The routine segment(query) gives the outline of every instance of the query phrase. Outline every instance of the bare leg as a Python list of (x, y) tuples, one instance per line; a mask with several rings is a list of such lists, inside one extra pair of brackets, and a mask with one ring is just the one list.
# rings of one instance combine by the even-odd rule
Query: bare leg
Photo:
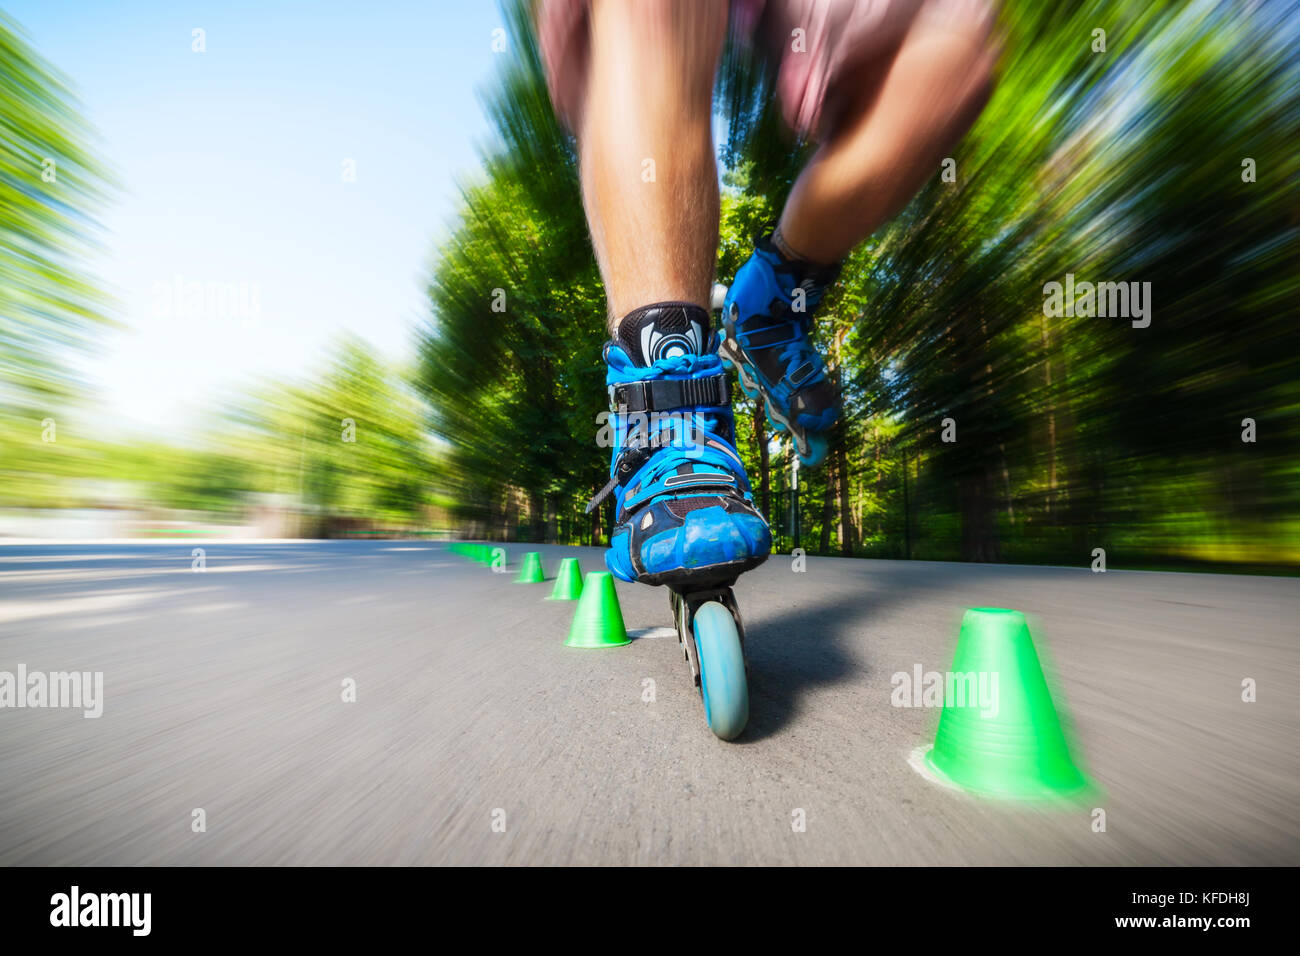
[(708, 307), (715, 262), (719, 212), (718, 184), (711, 130), (712, 88), (727, 24), (726, 0), (641, 0), (637, 3), (597, 0), (591, 13), (592, 51), (585, 101), (578, 132), (583, 195), (594, 246), (607, 292), (611, 327), (633, 309), (655, 302), (677, 300)]
[(975, 120), (988, 97), (995, 54), (989, 41), (987, 20), (975, 9), (968, 17), (935, 18), (921, 11), (892, 57), (869, 65), (841, 84), (854, 88), (830, 92), (845, 104), (827, 138), (796, 182), (780, 220), (780, 236), (787, 251), (809, 262), (827, 264), (840, 260), (859, 242), (898, 212), (937, 169), (940, 161)]

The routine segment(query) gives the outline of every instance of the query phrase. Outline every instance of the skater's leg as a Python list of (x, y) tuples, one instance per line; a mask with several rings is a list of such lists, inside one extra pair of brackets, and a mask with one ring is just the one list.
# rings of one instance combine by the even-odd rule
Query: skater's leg
[(691, 302), (706, 308), (713, 280), (719, 212), (718, 185), (711, 131), (712, 88), (728, 19), (725, 0), (596, 0), (590, 9), (590, 61), (580, 116), (576, 117), (583, 192), (592, 238), (605, 285), (612, 324), (640, 306), (665, 301)]
[(989, 96), (995, 53), (990, 39), (991, 13), (987, 5), (969, 0), (945, 0), (922, 6), (895, 50), (833, 80), (826, 101), (838, 105), (838, 112), (829, 118), (829, 133), (794, 186), (779, 222), (778, 241), (783, 250), (809, 262), (828, 264), (841, 260), (856, 244), (898, 212), (926, 180), (937, 172), (939, 162), (973, 122)]
[(771, 0), (773, 15), (767, 26), (772, 38), (784, 41), (792, 29), (806, 27), (808, 50), (782, 54), (777, 79), (787, 119), (806, 135), (818, 134), (822, 144), (795, 184), (774, 235), (761, 241), (730, 287), (724, 309), (724, 357), (737, 367), (742, 385), (750, 394), (762, 393), (767, 412), (777, 431), (790, 431), (801, 462), (813, 466), (824, 459), (839, 411), (838, 395), (812, 340), (812, 312), (837, 274), (838, 264), (861, 240), (899, 210), (926, 179), (937, 172), (939, 160), (974, 119), (987, 96), (994, 56), (988, 41), (992, 18), (986, 0)]
[(609, 431), (613, 446), (609, 481), (588, 507), (611, 497), (616, 515), (606, 565), (620, 578), (692, 591), (726, 584), (763, 561), (770, 551), (770, 531), (755, 506), (735, 438), (726, 380), (708, 310), (717, 241), (719, 198), (711, 129), (712, 86), (728, 20), (725, 0), (570, 0), (562, 5), (554, 1), (541, 7), (540, 32), (553, 100), (563, 119), (577, 132), (584, 204), (608, 300), (611, 340), (604, 349), (611, 408)]

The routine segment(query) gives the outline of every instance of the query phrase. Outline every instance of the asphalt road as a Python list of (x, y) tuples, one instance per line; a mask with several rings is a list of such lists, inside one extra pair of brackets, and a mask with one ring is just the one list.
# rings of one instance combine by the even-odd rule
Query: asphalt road
[[(542, 600), (550, 585), (521, 585), (426, 541), (249, 542), (0, 545), (0, 670), (103, 672), (103, 716), (93, 720), (74, 709), (0, 709), (0, 864), (1300, 864), (1300, 581), (1284, 578), (809, 558), (805, 574), (777, 555), (737, 586), (748, 633), (752, 723), (736, 744), (713, 738), (671, 629), (665, 590), (618, 585), (625, 620), (640, 637), (624, 648), (590, 651), (562, 646), (574, 605)], [(936, 785), (911, 767), (909, 755), (933, 738), (937, 710), (891, 706), (893, 673), (949, 669), (962, 609), (975, 605), (1016, 607), (1029, 614), (1054, 693), (1097, 791), (1085, 802), (1046, 807), (983, 800)], [(562, 555), (579, 555), (586, 571), (602, 568), (599, 550), (540, 547), (549, 575)], [(192, 571), (191, 548), (206, 549), (206, 571)], [(1255, 679), (1258, 700), (1242, 702), (1243, 679)], [(1095, 808), (1106, 811), (1106, 832), (1094, 832)], [(356, 702), (344, 702), (344, 680), (355, 681)], [(207, 830), (193, 832), (198, 808)]]

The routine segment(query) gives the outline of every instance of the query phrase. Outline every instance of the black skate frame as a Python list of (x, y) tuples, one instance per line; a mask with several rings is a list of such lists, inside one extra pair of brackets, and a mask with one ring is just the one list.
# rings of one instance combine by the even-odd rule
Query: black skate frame
[(693, 627), (694, 616), (699, 607), (708, 602), (715, 601), (723, 605), (734, 619), (743, 654), (745, 639), (744, 625), (731, 584), (727, 584), (699, 590), (687, 591), (669, 590), (670, 603), (679, 642), (682, 646), (683, 653), (691, 669), (694, 686), (700, 686), (700, 664), (694, 638)]

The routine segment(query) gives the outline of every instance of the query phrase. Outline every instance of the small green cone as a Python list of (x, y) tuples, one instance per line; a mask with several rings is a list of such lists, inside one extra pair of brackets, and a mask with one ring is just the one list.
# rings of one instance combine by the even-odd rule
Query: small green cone
[(964, 615), (952, 670), (955, 675), (976, 674), (976, 684), (994, 692), (985, 700), (967, 701), (963, 707), (945, 699), (933, 748), (924, 759), (929, 768), (959, 787), (979, 794), (1022, 799), (1044, 799), (1070, 796), (1088, 787), (1088, 781), (1074, 763), (1023, 613), (1010, 609), (972, 608)]
[(531, 552), (524, 555), (523, 563), (516, 583), (539, 583), (545, 580), (539, 552)]
[(614, 581), (610, 572), (592, 572), (587, 574), (583, 589), (565, 645), (570, 647), (593, 648), (621, 646), (630, 643), (618, 602)]
[(546, 600), (577, 600), (582, 592), (582, 578), (578, 558), (564, 558), (557, 573), (555, 584), (552, 592)]

